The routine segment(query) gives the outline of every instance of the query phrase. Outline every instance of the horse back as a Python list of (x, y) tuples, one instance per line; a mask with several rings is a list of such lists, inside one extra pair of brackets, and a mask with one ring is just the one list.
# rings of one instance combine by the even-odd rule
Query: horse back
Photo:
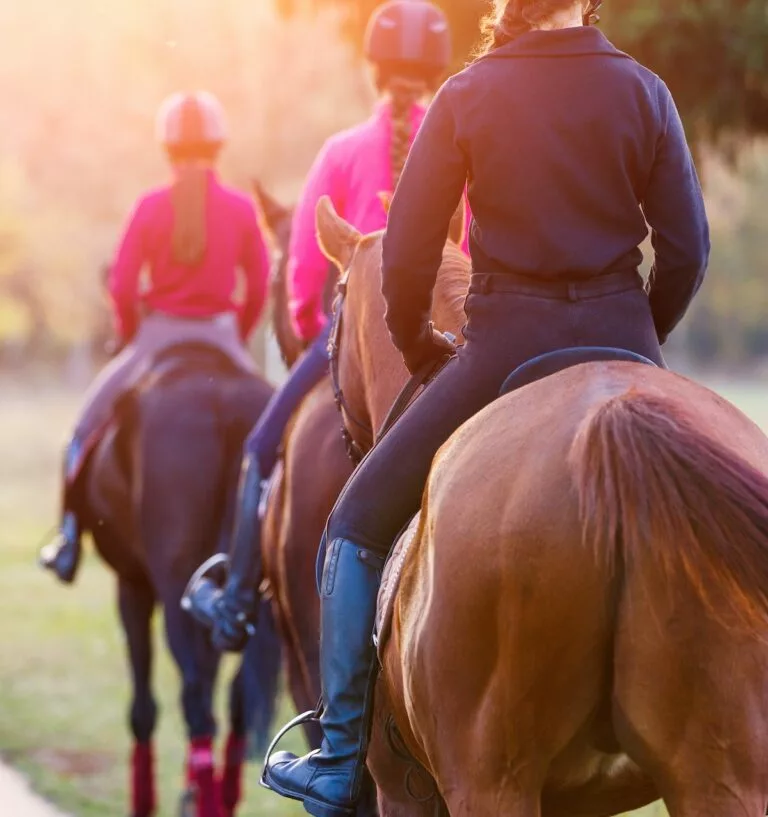
[(243, 442), (271, 396), (272, 389), (263, 378), (240, 370), (223, 353), (209, 347), (190, 345), (166, 351), (119, 402), (113, 422), (95, 450), (87, 475), (89, 503), (99, 521), (99, 530), (94, 529), (97, 548), (105, 560), (121, 573), (147, 567), (149, 550), (157, 555), (163, 542), (165, 554), (153, 573), (168, 571), (182, 575), (211, 552), (225, 534), (224, 528), (231, 523), (232, 507)]

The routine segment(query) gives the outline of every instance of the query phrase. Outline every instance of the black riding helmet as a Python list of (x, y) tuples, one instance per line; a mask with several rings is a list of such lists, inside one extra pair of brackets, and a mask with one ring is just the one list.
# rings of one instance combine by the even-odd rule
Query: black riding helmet
[(441, 9), (426, 0), (390, 0), (376, 9), (371, 16), (366, 32), (364, 50), (366, 58), (371, 62), (394, 73), (406, 75), (417, 75), (429, 80), (441, 78), (450, 65), (452, 54), (451, 36), (449, 23)]

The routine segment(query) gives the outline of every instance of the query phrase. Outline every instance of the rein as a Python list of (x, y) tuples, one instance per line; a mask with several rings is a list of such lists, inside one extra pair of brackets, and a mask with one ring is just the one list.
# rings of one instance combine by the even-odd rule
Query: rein
[(408, 407), (419, 389), (427, 384), (452, 356), (448, 355), (438, 361), (430, 360), (409, 378), (393, 403), (377, 435), (368, 423), (357, 418), (351, 410), (341, 387), (339, 371), (340, 341), (343, 322), (343, 309), (348, 291), (348, 284), (351, 268), (357, 253), (356, 249), (347, 267), (336, 285), (336, 296), (334, 300), (331, 331), (329, 335), (328, 347), (329, 367), (334, 400), (342, 419), (341, 435), (349, 458), (355, 466), (359, 465), (366, 453), (356, 441), (349, 429), (349, 422), (356, 426), (376, 442), (386, 434)]

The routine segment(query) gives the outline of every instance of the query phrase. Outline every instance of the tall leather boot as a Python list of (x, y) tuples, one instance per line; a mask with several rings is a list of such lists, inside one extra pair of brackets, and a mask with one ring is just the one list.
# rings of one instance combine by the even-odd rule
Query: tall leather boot
[(238, 488), (237, 509), (229, 553), (229, 573), (224, 589), (213, 610), (213, 642), (218, 649), (232, 651), (241, 651), (245, 646), (248, 636), (248, 626), (253, 623), (257, 612), (258, 586), (261, 580), (262, 569), (261, 550), (261, 522), (259, 516), (259, 508), (265, 483), (262, 478), (257, 459), (254, 455), (248, 454), (244, 457)]
[(39, 563), (45, 569), (51, 570), (63, 584), (71, 584), (74, 580), (79, 567), (82, 553), (81, 538), (82, 528), (77, 515), (72, 506), (72, 495), (74, 491), (74, 485), (83, 465), (84, 448), (80, 440), (74, 437), (65, 450), (63, 472), (62, 504), (63, 508), (59, 530), (54, 539), (42, 548), (39, 557)]
[(373, 636), (376, 602), (383, 559), (345, 539), (334, 539), (328, 549), (323, 574), (321, 604), (321, 670), (324, 707), (319, 719), (324, 735), (320, 749), (299, 758), (289, 752), (278, 752), (267, 759), (262, 782), (280, 795), (302, 801), (306, 811), (317, 817), (351, 817), (355, 812), (365, 772), (365, 759), (369, 737), (374, 683), (378, 665), (373, 644)]

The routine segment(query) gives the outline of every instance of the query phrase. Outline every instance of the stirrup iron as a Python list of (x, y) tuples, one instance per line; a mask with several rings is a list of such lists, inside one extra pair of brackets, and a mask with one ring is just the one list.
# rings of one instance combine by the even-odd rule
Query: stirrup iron
[(262, 787), (267, 789), (273, 791), (266, 780), (265, 773), (269, 759), (274, 753), (277, 746), (286, 734), (294, 728), (312, 722), (318, 722), (323, 712), (324, 707), (321, 699), (315, 709), (307, 711), (298, 715), (281, 728), (269, 745), (266, 752), (262, 771), (259, 782)]

